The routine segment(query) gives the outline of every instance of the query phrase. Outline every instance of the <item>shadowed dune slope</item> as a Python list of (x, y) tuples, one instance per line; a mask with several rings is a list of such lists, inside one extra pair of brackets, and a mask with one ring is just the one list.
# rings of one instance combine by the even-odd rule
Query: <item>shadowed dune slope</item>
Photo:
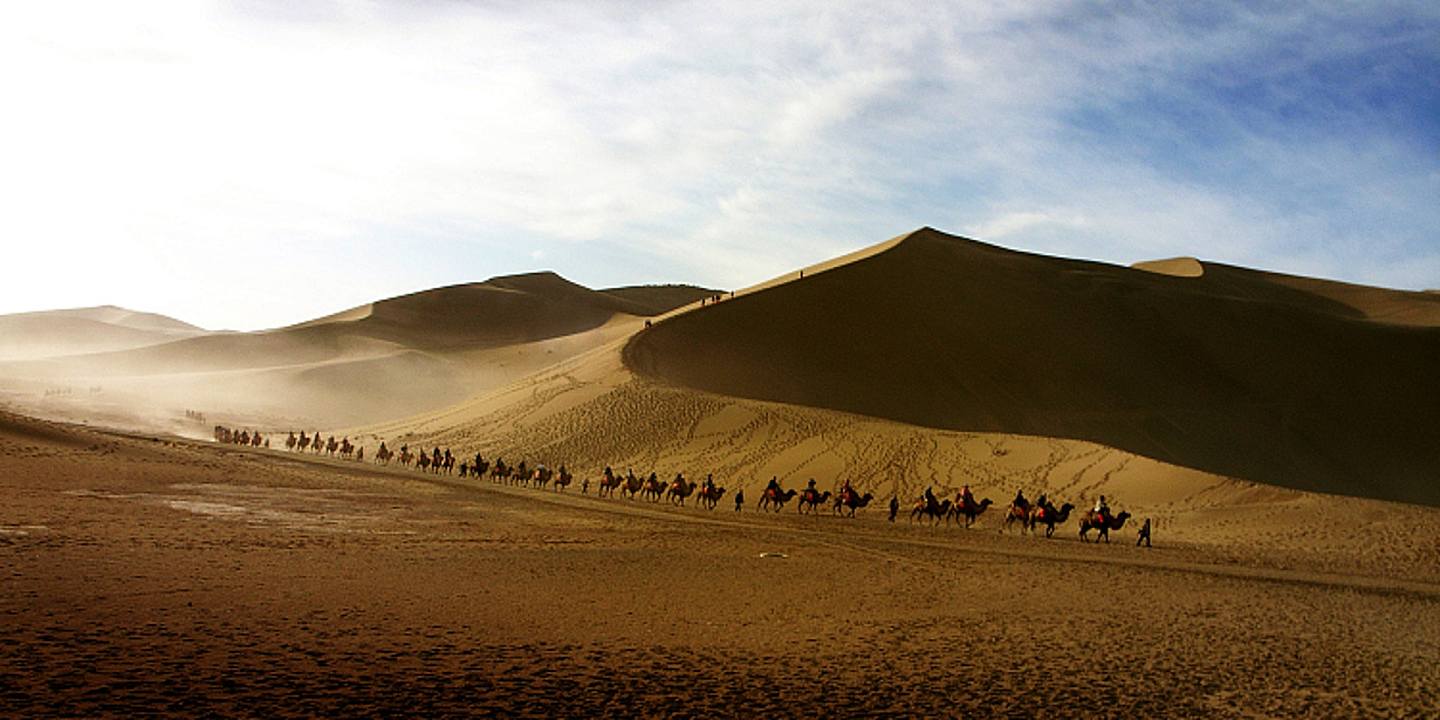
[(833, 409), (940, 429), (1001, 432), (1089, 440), (1186, 467), (1300, 489), (1440, 505), (1440, 385), (1433, 378), (1440, 361), (1440, 329), (1369, 320), (1369, 313), (1414, 319), (1427, 317), (1430, 299), (1422, 294), (1363, 289), (1207, 264), (1201, 277), (1174, 277), (1113, 266), (1013, 252), (925, 228), (871, 257), (672, 318), (634, 336), (624, 350), (625, 364), (639, 374), (682, 386), (735, 396)]

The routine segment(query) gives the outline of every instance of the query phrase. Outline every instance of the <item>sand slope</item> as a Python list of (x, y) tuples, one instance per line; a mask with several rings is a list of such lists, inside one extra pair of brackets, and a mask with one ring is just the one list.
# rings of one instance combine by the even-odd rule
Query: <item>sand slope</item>
[(675, 386), (812, 408), (823, 408), (944, 430), (1083, 439), (1188, 468), (1294, 488), (1440, 505), (1440, 445), (1433, 436), (1440, 423), (1440, 384), (1433, 381), (1440, 362), (1440, 330), (1426, 324), (1436, 304), (1432, 295), (1350, 287), (1208, 264), (1200, 277), (1175, 277), (1113, 266), (1019, 253), (923, 229), (856, 261), (671, 318), (635, 336), (624, 349), (625, 364), (640, 374)]

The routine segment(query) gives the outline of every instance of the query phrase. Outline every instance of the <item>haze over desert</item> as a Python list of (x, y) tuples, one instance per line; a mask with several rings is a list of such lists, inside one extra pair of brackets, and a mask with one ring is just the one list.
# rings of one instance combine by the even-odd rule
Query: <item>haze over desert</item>
[(380, 2), (315, 5), (194, 3), (0, 9), (0, 60), (21, 69), (0, 132), (7, 279), (0, 295), (0, 717), (1438, 717), (1440, 709), (1440, 195), (1438, 15), (1426, 4), (1168, 7), (804, 4), (763, 5), (427, 4)]

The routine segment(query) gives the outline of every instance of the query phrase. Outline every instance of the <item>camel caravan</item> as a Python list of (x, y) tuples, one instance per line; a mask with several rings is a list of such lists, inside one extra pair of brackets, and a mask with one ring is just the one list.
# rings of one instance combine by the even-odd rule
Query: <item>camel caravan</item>
[(260, 432), (246, 429), (235, 429), (217, 424), (214, 428), (214, 438), (216, 443), (254, 447), (258, 448), (262, 447), (266, 448), (270, 447), (268, 438), (264, 437)]
[[(462, 458), (449, 448), (411, 448), (407, 443), (393, 449), (382, 441), (373, 455), (374, 463), (388, 466), (393, 460), (402, 466), (437, 475), (457, 475), (461, 478), (488, 479), (493, 483), (565, 493), (576, 479), (563, 463), (554, 469), (542, 463), (530, 467), (524, 459), (512, 466), (498, 456), (491, 462), (480, 453)], [(632, 468), (621, 474), (606, 466), (597, 481), (597, 497), (614, 498), (617, 491), (622, 498), (684, 507), (692, 501), (698, 507), (715, 512), (728, 490), (716, 484), (712, 474), (701, 481), (690, 481), (680, 472), (667, 482), (655, 472), (637, 476)], [(756, 502), (756, 511), (778, 513), (795, 500), (797, 514), (816, 515), (826, 506), (837, 516), (852, 518), (875, 499), (873, 493), (856, 491), (848, 480), (834, 490), (819, 490), (813, 477), (804, 489), (783, 489), (778, 477), (772, 477)], [(930, 487), (911, 505), (910, 523), (925, 522), (971, 528), (994, 502), (988, 498), (976, 500), (967, 484), (952, 498), (940, 499)], [(1057, 506), (1043, 493), (1032, 503), (1020, 490), (1001, 518), (1001, 533), (1017, 528), (1021, 534), (1033, 535), (1042, 529), (1045, 538), (1052, 538), (1057, 527), (1066, 524), (1077, 507), (1067, 501)], [(284, 442), (287, 450), (365, 462), (365, 447), (356, 447), (348, 437), (340, 437), (290, 432)], [(1109, 532), (1121, 530), (1132, 515), (1128, 512), (1112, 513), (1103, 495), (1079, 520), (1079, 538), (1088, 543), (1092, 532), (1096, 533), (1095, 542), (1109, 542)], [(258, 431), (234, 430), (216, 425), (216, 442), (269, 448), (269, 442)], [(891, 498), (889, 520), (894, 523), (899, 509), (899, 498)], [(733, 493), (735, 512), (744, 509), (744, 492)], [(589, 495), (590, 478), (580, 480), (580, 493)], [(1139, 538), (1149, 544), (1148, 519)]]

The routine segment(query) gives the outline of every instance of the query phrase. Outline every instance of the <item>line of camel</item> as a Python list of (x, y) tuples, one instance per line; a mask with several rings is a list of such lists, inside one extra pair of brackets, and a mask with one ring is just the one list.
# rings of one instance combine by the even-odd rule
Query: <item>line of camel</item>
[[(523, 460), (513, 467), (498, 457), (492, 463), (477, 452), (473, 459), (457, 457), (449, 448), (434, 447), (429, 453), (403, 445), (396, 451), (382, 441), (373, 458), (377, 464), (387, 465), (392, 461), (427, 472), (478, 478), (490, 477), (491, 482), (564, 492), (576, 481), (573, 475), (563, 464), (557, 469), (538, 464), (532, 468)], [(727, 492), (709, 477), (703, 481), (689, 481), (679, 472), (672, 481), (663, 481), (653, 472), (646, 476), (636, 476), (631, 470), (622, 476), (606, 466), (599, 479), (597, 497), (614, 497), (616, 491), (629, 500), (665, 501), (682, 508), (693, 495), (698, 506), (714, 511)], [(846, 483), (837, 491), (818, 491), (813, 484), (803, 490), (785, 489), (773, 477), (756, 504), (758, 511), (780, 512), (789, 502), (798, 498), (797, 513), (813, 514), (828, 503), (834, 514), (854, 518), (857, 510), (867, 507), (875, 497), (871, 492), (861, 493)], [(927, 491), (911, 507), (909, 522), (928, 521), (934, 524), (953, 522), (969, 529), (994, 502), (987, 497), (978, 501), (966, 493), (957, 493), (955, 499), (939, 500)], [(1043, 526), (1045, 538), (1053, 537), (1056, 527), (1067, 522), (1076, 506), (1068, 502), (1057, 506), (1047, 501), (1039, 503), (1015, 502), (1007, 508), (1000, 531), (1004, 533), (1017, 525), (1021, 533), (1034, 533)], [(364, 461), (364, 447), (352, 445), (348, 437), (322, 439), (319, 431), (311, 435), (291, 432), (286, 440), (286, 449)], [(1131, 516), (1130, 512), (1104, 513), (1093, 510), (1084, 511), (1079, 520), (1079, 537), (1088, 543), (1091, 530), (1097, 532), (1096, 542), (1109, 542), (1109, 531), (1122, 529)], [(889, 520), (894, 521), (898, 510), (898, 499), (891, 499)], [(743, 490), (735, 494), (735, 511), (743, 508)], [(588, 495), (590, 479), (581, 479), (581, 492)]]

